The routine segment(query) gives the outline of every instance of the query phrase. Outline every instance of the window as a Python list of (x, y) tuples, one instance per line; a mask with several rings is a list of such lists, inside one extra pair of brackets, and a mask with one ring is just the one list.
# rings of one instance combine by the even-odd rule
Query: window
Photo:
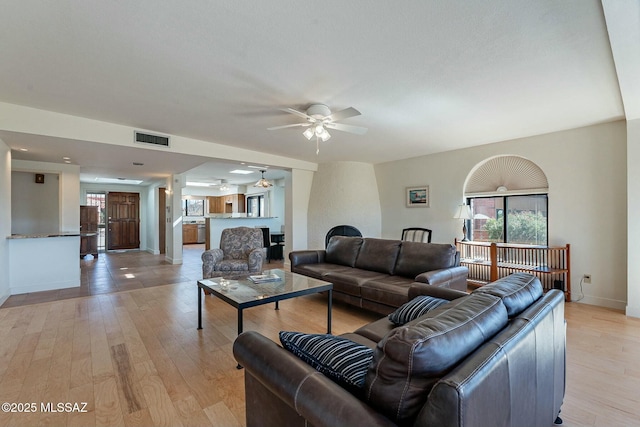
[(264, 195), (255, 195), (247, 197), (247, 217), (265, 217), (265, 200)]
[(548, 242), (548, 198), (546, 194), (535, 194), (537, 195), (498, 196), (469, 198), (468, 203), (471, 208), (472, 217), (470, 230), (471, 240), (478, 241), (538, 245), (546, 246)]
[(183, 216), (204, 216), (204, 199), (183, 199), (184, 204), (183, 209)]
[(98, 251), (104, 252), (105, 248), (105, 230), (106, 196), (104, 192), (99, 193), (87, 192), (86, 197), (86, 205), (91, 206), (98, 206), (99, 208), (98, 238)]

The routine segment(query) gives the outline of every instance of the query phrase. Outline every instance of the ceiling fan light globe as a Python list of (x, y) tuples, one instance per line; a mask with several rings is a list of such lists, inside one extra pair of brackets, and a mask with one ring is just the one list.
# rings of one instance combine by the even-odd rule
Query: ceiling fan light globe
[(326, 142), (329, 138), (330, 140), (331, 136), (328, 131), (325, 130), (324, 133), (319, 137), (321, 138), (323, 142)]
[(303, 133), (303, 135), (310, 141), (314, 134), (314, 130), (311, 128), (307, 128)]

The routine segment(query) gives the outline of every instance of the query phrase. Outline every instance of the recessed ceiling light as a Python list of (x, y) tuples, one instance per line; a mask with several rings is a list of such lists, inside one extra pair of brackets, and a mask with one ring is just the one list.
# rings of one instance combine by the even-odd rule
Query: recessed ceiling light
[(142, 183), (144, 181), (140, 180), (135, 180), (123, 178), (111, 178), (95, 177), (95, 182), (101, 183), (122, 184), (129, 184), (138, 185)]
[(19, 151), (21, 151), (25, 152), (30, 151), (26, 148), (20, 148)]
[(71, 160), (71, 158), (69, 157), (65, 157), (67, 156), (61, 158), (64, 160)]
[(250, 174), (255, 172), (253, 171), (243, 170), (241, 169), (237, 169), (229, 172), (229, 173), (238, 174)]
[(201, 182), (193, 182), (187, 181), (186, 184), (188, 186), (207, 187), (214, 185), (214, 184), (207, 183)]
[(69, 160), (65, 160), (66, 165), (67, 164), (70, 164), (72, 162)]

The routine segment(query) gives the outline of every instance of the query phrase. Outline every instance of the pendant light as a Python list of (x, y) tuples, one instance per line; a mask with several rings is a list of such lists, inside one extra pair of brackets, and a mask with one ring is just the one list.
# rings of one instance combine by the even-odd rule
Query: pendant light
[(267, 188), (271, 187), (273, 184), (264, 178), (264, 176), (265, 170), (262, 170), (260, 171), (262, 175), (261, 179), (254, 184), (254, 187)]

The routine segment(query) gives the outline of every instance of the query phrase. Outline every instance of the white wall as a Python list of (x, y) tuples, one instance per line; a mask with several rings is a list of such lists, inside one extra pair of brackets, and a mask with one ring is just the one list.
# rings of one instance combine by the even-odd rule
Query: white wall
[[(465, 179), (474, 166), (491, 156), (509, 154), (522, 156), (536, 163), (546, 173), (549, 183), (549, 245), (571, 244), (571, 259), (573, 300), (580, 297), (580, 279), (584, 273), (592, 274), (592, 283), (583, 285), (584, 298), (582, 302), (621, 309), (626, 305), (627, 268), (626, 157), (626, 134), (625, 121), (610, 123), (448, 152), (400, 161), (375, 165), (382, 204), (382, 237), (398, 238), (403, 227), (424, 226), (433, 229), (433, 242), (452, 242), (460, 233), (461, 222), (452, 218), (457, 205), (463, 201), (463, 188)], [(430, 185), (431, 208), (405, 208), (404, 194), (405, 187), (419, 184)]]
[(627, 122), (627, 226), (628, 248), (628, 288), (626, 314), (630, 316), (640, 317), (640, 261), (640, 223), (637, 216), (640, 211), (640, 166), (640, 123), (640, 118)]
[(158, 188), (162, 185), (150, 185), (145, 188), (144, 194), (146, 202), (145, 217), (141, 217), (141, 228), (144, 228), (144, 233), (145, 239), (140, 242), (141, 249), (156, 255), (160, 254), (158, 228), (159, 230), (159, 209), (158, 205), (159, 201), (158, 197)]
[(4, 141), (0, 140), (0, 202), (0, 241), (0, 306), (9, 297), (10, 292), (9, 250), (9, 241), (5, 238), (11, 234), (11, 151)]
[(35, 173), (29, 172), (11, 172), (11, 234), (18, 234), (56, 233), (60, 231), (59, 186), (59, 174), (44, 173), (44, 183), (35, 183)]
[(311, 192), (312, 196), (309, 201), (308, 226), (309, 232), (308, 241), (309, 248), (316, 249), (325, 248), (325, 234), (333, 227), (339, 225), (351, 225), (359, 229), (363, 236), (374, 237), (381, 237), (381, 220), (380, 201), (377, 182), (373, 165), (359, 162), (332, 162), (320, 164), (314, 176)]

